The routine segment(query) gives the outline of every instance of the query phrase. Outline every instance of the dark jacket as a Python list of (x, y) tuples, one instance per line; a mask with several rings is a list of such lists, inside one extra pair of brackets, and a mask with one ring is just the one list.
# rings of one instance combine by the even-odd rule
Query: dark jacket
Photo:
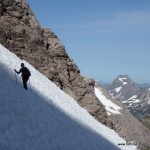
[(18, 71), (14, 71), (19, 74), (22, 73), (22, 77), (26, 77), (24, 76), (28, 77), (26, 76), (30, 77), (31, 74), (28, 68), (26, 67), (24, 67), (20, 69), (18, 73)]

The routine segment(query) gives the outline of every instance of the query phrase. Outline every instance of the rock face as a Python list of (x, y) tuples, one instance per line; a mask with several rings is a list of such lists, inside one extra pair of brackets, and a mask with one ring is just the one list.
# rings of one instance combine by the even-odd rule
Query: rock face
[[(103, 106), (96, 97), (94, 93), (94, 80), (84, 78), (80, 75), (80, 71), (76, 65), (66, 52), (65, 47), (61, 43), (55, 34), (49, 29), (43, 29), (39, 24), (29, 6), (24, 0), (0, 0), (0, 43), (13, 52), (21, 58), (27, 61), (31, 64), (38, 70), (46, 76), (64, 91), (71, 96), (78, 102), (80, 106), (84, 107), (87, 111), (99, 121), (114, 129), (114, 124), (110, 121)], [(20, 64), (17, 66), (20, 67)]]

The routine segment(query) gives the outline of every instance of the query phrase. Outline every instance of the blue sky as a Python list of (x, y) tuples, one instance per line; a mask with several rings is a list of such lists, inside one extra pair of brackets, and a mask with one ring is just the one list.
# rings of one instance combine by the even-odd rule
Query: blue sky
[(48, 27), (56, 34), (62, 43), (65, 47), (68, 54), (75, 62), (78, 66), (80, 70), (82, 75), (93, 78), (98, 81), (112, 82), (118, 75), (123, 74), (128, 74), (135, 82), (139, 83), (150, 82), (150, 0), (81, 0), (43, 0), (45, 1), (37, 0), (26, 0), (35, 14), (37, 19), (43, 28)]

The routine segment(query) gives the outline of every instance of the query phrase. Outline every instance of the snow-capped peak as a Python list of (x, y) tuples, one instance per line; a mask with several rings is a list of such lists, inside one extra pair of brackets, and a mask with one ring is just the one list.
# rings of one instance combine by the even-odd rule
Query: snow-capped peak
[(112, 83), (109, 87), (109, 89), (108, 89), (111, 95), (116, 99), (118, 99), (123, 100), (123, 101), (128, 99), (135, 95), (139, 95), (140, 93), (140, 89), (138, 85), (134, 82), (126, 75), (121, 75), (117, 77)]

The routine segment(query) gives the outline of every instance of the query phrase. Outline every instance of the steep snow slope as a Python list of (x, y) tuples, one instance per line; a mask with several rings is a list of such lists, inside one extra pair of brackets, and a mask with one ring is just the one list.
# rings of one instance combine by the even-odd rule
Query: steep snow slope
[(26, 62), (24, 62), (26, 66), (30, 69), (32, 75), (30, 79), (30, 85), (27, 85), (33, 89), (27, 91), (23, 89), (21, 80), (19, 76), (15, 77), (14, 68), (19, 69), (22, 61), (12, 53), (10, 52), (1, 45), (0, 46), (0, 123), (0, 149), (3, 150), (70, 150), (101, 150), (105, 149), (110, 150), (122, 149), (129, 150), (136, 149), (136, 146), (119, 146), (118, 144), (122, 143), (126, 143), (123, 139), (119, 137), (117, 133), (98, 122), (94, 118), (89, 115), (87, 111), (82, 108), (77, 104), (75, 100), (66, 94), (62, 91), (54, 84), (30, 65)]

